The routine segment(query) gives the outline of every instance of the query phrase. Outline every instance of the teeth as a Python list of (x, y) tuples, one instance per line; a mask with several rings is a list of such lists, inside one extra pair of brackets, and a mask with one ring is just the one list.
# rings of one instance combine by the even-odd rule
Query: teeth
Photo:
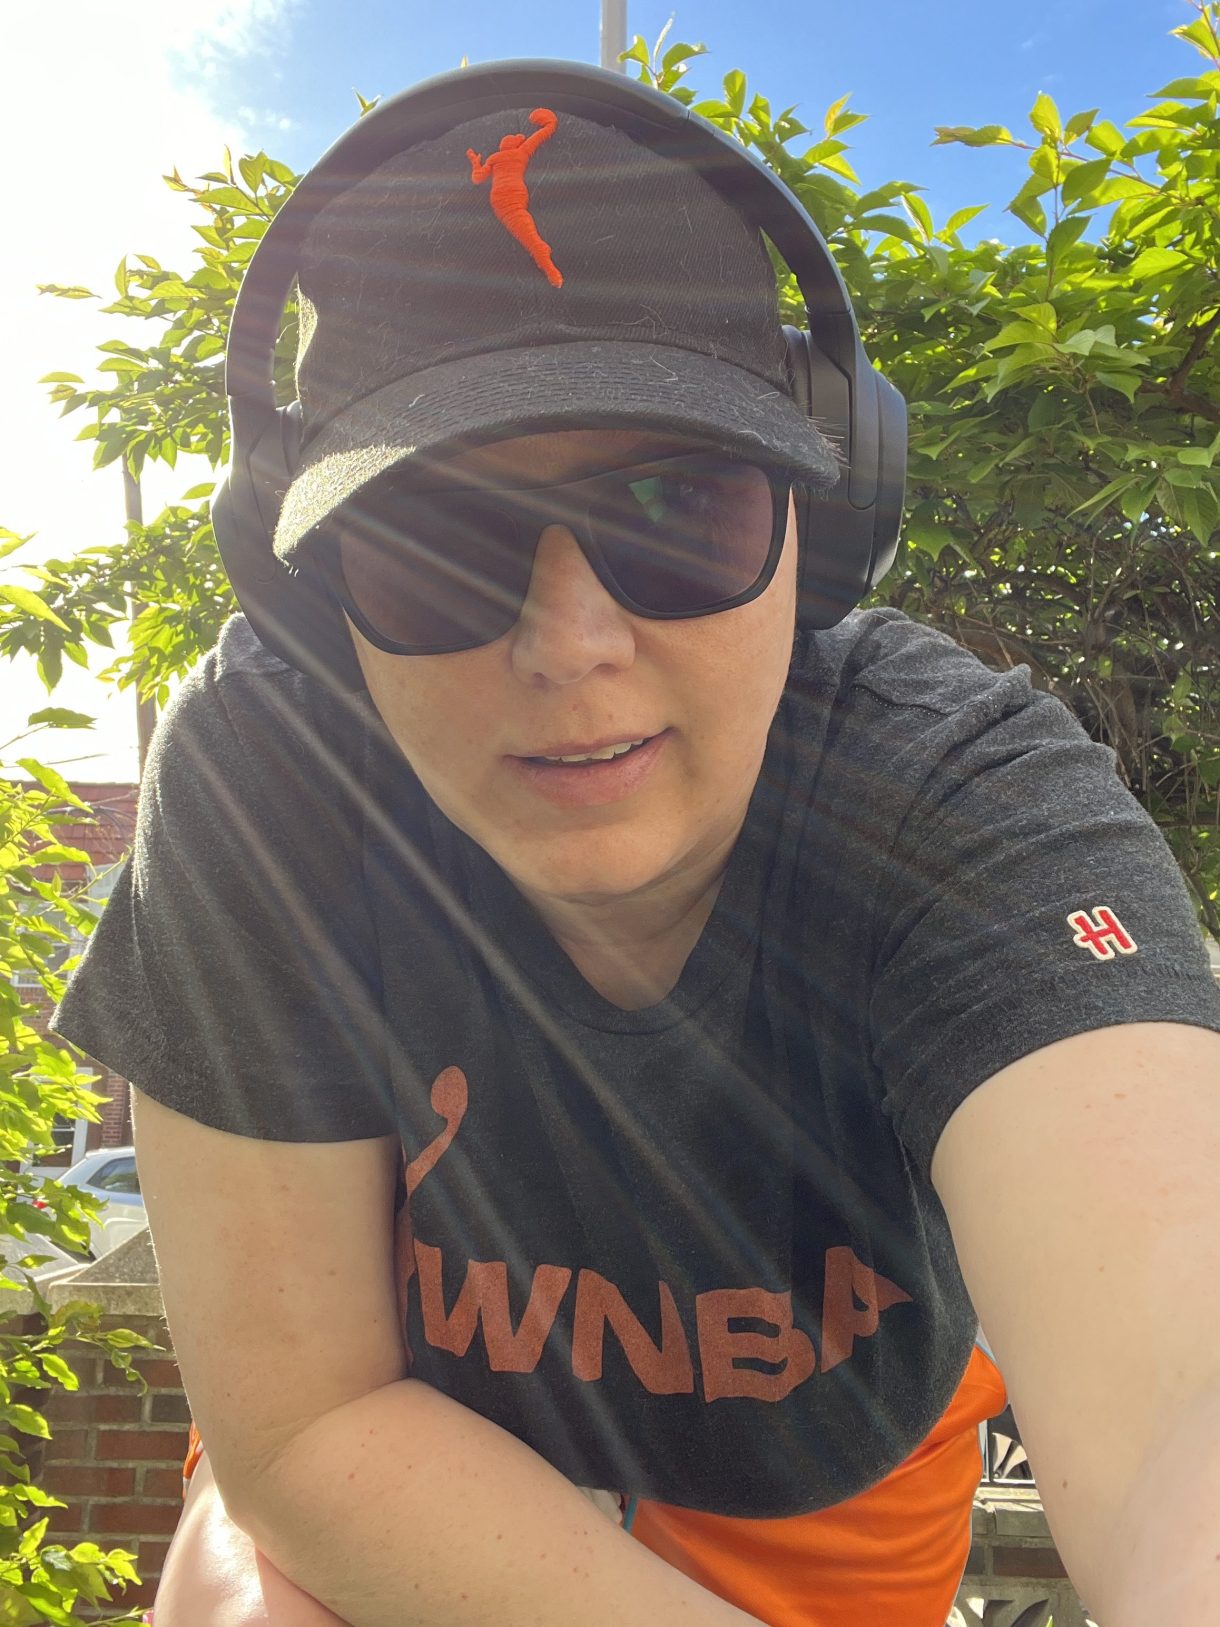
[(588, 754), (556, 757), (542, 757), (536, 760), (544, 762), (570, 764), (609, 760), (645, 743), (642, 737), (638, 740), (625, 742), (609, 746)]

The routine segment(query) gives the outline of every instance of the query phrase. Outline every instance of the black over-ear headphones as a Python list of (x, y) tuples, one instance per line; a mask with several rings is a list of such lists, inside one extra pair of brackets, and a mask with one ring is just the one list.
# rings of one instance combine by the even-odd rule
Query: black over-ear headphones
[(295, 667), (349, 691), (363, 686), (341, 609), (321, 581), (307, 569), (281, 562), (272, 547), (281, 502), (297, 467), (301, 445), (300, 403), (277, 408), (273, 378), (275, 343), (307, 230), (324, 205), (403, 150), (507, 104), (540, 104), (617, 128), (652, 149), (691, 165), (769, 238), (797, 280), (808, 313), (808, 331), (785, 326), (793, 397), (845, 459), (840, 481), (826, 492), (797, 492), (800, 552), (798, 625), (825, 629), (842, 619), (887, 572), (896, 554), (905, 482), (906, 410), (902, 395), (868, 362), (843, 280), (821, 234), (789, 188), (755, 156), (666, 94), (599, 67), (527, 59), (472, 67), (434, 78), (381, 104), (335, 143), (299, 185), (266, 231), (245, 275), (232, 316), (225, 366), (232, 427), (229, 469), (212, 502), (212, 519), (218, 546), (239, 603), (263, 644)]

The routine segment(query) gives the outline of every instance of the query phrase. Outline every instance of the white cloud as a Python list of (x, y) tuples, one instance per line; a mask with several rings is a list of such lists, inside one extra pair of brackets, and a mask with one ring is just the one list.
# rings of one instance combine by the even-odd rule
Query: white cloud
[[(0, 271), (5, 387), (0, 396), (0, 524), (22, 533), (38, 532), (34, 545), (0, 565), (7, 575), (19, 559), (70, 555), (84, 546), (117, 538), (123, 523), (122, 479), (115, 467), (93, 474), (88, 444), (74, 442), (83, 416), (58, 420), (38, 379), (52, 369), (92, 376), (96, 342), (114, 335), (120, 323), (97, 312), (115, 296), (114, 271), (124, 254), (147, 252), (168, 265), (188, 267), (195, 242), (190, 203), (161, 180), (175, 165), (185, 177), (219, 166), (226, 144), (239, 152), (257, 129), (287, 115), (226, 116), (216, 110), (226, 68), (268, 48), (299, 0), (197, 0), (189, 7), (135, 0), (118, 9), (88, 0), (7, 0), (0, 12), (0, 58), (6, 69), (0, 108), (0, 150), (24, 158), (6, 171), (6, 233)], [(81, 773), (134, 775), (133, 702), (126, 693), (106, 708), (116, 721), (92, 735), (63, 736), (64, 752), (112, 747), (111, 756)], [(0, 663), (0, 741), (47, 700), (31, 668)], [(146, 483), (145, 514), (203, 475), (151, 471)], [(56, 703), (97, 713), (104, 691), (82, 674), (56, 695)], [(37, 294), (38, 283), (82, 284), (101, 296), (96, 302), (62, 301)]]
[(237, 117), (246, 125), (261, 129), (265, 128), (281, 133), (290, 132), (299, 128), (298, 121), (287, 115), (268, 109), (257, 111), (247, 106), (242, 106), (237, 111)]

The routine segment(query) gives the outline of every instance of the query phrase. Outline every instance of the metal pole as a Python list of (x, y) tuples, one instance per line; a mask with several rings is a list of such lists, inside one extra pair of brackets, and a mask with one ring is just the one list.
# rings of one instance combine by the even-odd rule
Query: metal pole
[(602, 67), (625, 73), (625, 65), (617, 59), (627, 49), (627, 27), (626, 0), (601, 0), (600, 61)]
[[(156, 718), (155, 702), (151, 697), (141, 698), (137, 693), (136, 714), (139, 772), (142, 779), (146, 757)], [(124, 460), (122, 465), (126, 519), (129, 523), (142, 524), (142, 503), (139, 483), (131, 474)], [(129, 601), (129, 616), (134, 620), (140, 608), (134, 601)]]

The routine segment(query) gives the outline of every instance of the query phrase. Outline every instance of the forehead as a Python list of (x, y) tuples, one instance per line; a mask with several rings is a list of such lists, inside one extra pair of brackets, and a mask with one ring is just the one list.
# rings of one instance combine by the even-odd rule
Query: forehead
[(542, 433), (502, 440), (429, 463), (428, 483), (458, 482), (555, 483), (611, 468), (629, 466), (678, 453), (702, 444), (691, 438), (643, 428), (639, 429), (581, 429)]

